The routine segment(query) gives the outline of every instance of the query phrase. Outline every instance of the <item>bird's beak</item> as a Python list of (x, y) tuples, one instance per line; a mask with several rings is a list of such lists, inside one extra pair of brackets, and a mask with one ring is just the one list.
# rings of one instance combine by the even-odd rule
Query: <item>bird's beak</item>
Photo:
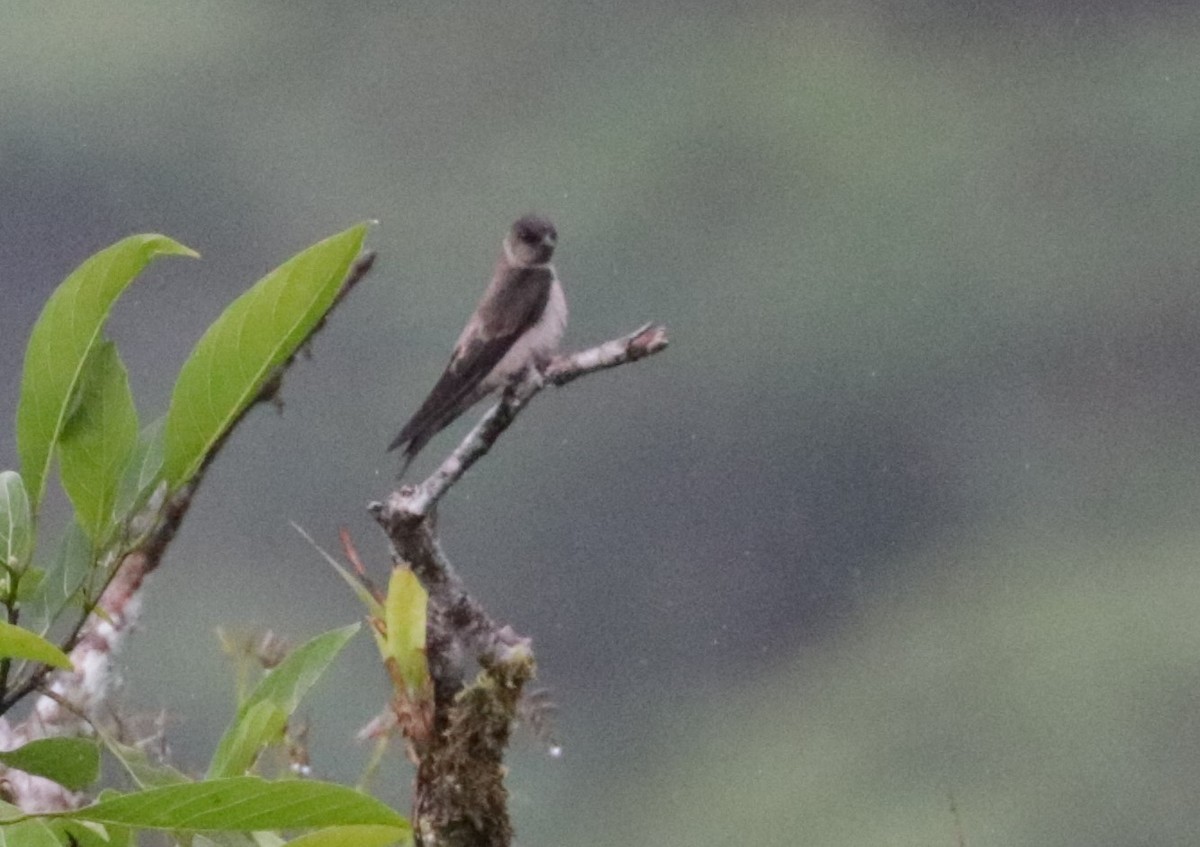
[(542, 242), (543, 245), (549, 247), (554, 247), (556, 244), (556, 238), (552, 235), (547, 234), (543, 237)]

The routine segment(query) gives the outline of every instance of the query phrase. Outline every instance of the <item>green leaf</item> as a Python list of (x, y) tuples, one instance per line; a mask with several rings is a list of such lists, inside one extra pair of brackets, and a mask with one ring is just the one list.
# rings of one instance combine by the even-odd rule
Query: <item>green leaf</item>
[(165, 418), (160, 418), (145, 426), (138, 437), (137, 445), (124, 469), (118, 488), (113, 514), (116, 519), (121, 520), (131, 516), (146, 503), (159, 481), (164, 456)]
[(81, 376), (76, 408), (63, 429), (58, 445), (63, 485), (74, 507), (78, 521), (96, 544), (102, 543), (113, 530), (113, 511), (124, 470), (136, 448), (138, 439), (138, 421), (126, 370), (112, 342), (102, 341), (95, 347)]
[(425, 654), (427, 594), (409, 567), (394, 567), (391, 574), (386, 605), (386, 661), (393, 661), (411, 696), (422, 690), (429, 677)]
[(205, 834), (187, 833), (177, 839), (176, 844), (180, 847), (278, 847), (284, 843), (283, 839), (271, 832), (261, 830), (253, 832), (216, 832), (210, 831)]
[(0, 847), (62, 847), (62, 844), (47, 824), (41, 820), (31, 819), (12, 824), (0, 826)]
[(0, 621), (0, 656), (12, 657), (37, 661), (58, 668), (71, 669), (72, 665), (67, 655), (54, 645), (32, 632), (15, 625)]
[(46, 575), (44, 571), (38, 568), (28, 568), (21, 574), (16, 597), (19, 603), (23, 604), (32, 598), (38, 595)]
[[(274, 739), (276, 733), (273, 714), (277, 710), (285, 721), (294, 712), (302, 698), (358, 630), (360, 624), (353, 624), (315, 637), (291, 653), (262, 679), (241, 706), (233, 723), (222, 737), (209, 769), (209, 778), (241, 774), (259, 748)], [(252, 754), (247, 762), (247, 752)]]
[(304, 780), (267, 781), (256, 777), (233, 777), (152, 789), (111, 799), (62, 815), (67, 818), (136, 827), (180, 831), (240, 831), (286, 829), (369, 824), (405, 828), (409, 825), (404, 818), (374, 798), (336, 784)]
[(33, 548), (33, 524), (29, 501), (21, 476), (15, 471), (2, 471), (0, 475), (0, 563), (18, 572), (26, 567)]
[(357, 825), (333, 827), (309, 833), (287, 842), (288, 847), (386, 847), (397, 843), (411, 844), (412, 834), (411, 827), (395, 827), (379, 825)]
[(277, 704), (267, 701), (259, 701), (239, 715), (219, 746), (209, 773), (210, 778), (239, 775), (249, 770), (264, 747), (280, 741), (286, 728), (289, 715)]
[(0, 753), (0, 763), (53, 781), (73, 791), (81, 790), (97, 779), (99, 775), (99, 748), (96, 742), (81, 738), (56, 737), (32, 741), (14, 750)]
[(198, 256), (194, 251), (160, 234), (133, 235), (90, 257), (60, 284), (47, 302), (33, 328), (27, 346), (17, 414), (16, 435), (22, 470), (35, 514), (42, 498), (54, 448), (66, 423), (85, 364), (102, 335), (103, 328), (115, 300), (153, 258), (160, 255)]
[(167, 419), (164, 476), (173, 489), (192, 477), (239, 415), (251, 404), (331, 307), (351, 264), (361, 250), (368, 225), (361, 224), (314, 245), (279, 266), (233, 302), (202, 336), (181, 371), (174, 388)]
[(23, 612), (28, 615), (21, 618), (29, 624), (29, 618), (36, 620), (38, 629), (44, 632), (72, 598), (76, 596), (92, 569), (92, 545), (86, 533), (76, 521), (72, 521), (65, 532), (53, 561), (46, 570), (45, 575), (22, 606)]

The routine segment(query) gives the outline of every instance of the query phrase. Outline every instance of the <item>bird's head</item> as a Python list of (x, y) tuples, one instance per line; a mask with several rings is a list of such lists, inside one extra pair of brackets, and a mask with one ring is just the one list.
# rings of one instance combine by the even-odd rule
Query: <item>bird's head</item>
[(515, 263), (522, 266), (540, 265), (549, 261), (553, 253), (557, 239), (557, 233), (553, 224), (545, 218), (535, 215), (527, 215), (520, 218), (514, 223), (506, 240), (506, 251)]

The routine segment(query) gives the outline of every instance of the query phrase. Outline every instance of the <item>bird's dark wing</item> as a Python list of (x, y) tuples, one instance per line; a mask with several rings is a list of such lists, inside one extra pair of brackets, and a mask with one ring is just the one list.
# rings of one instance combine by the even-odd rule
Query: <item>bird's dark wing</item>
[(389, 446), (390, 451), (406, 443), (405, 466), (436, 433), (448, 425), (483, 396), (476, 393), (481, 384), (524, 332), (537, 321), (545, 310), (554, 276), (548, 268), (540, 267), (515, 271), (521, 277), (505, 286), (503, 308), (490, 308), (489, 297), (493, 292), (489, 290), (476, 315), (463, 333), (447, 367), (422, 405)]

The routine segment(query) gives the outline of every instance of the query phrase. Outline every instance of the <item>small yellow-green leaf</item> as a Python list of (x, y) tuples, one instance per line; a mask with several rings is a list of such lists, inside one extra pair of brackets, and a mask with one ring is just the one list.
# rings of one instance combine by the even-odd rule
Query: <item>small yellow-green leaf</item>
[(60, 468), (63, 485), (74, 507), (79, 522), (96, 544), (102, 543), (113, 528), (113, 511), (122, 477), (138, 442), (138, 421), (126, 370), (112, 341), (101, 341), (92, 352), (81, 376), (76, 407), (63, 429), (59, 442)]
[(364, 824), (406, 828), (409, 824), (403, 817), (376, 799), (339, 785), (309, 780), (266, 781), (256, 777), (233, 777), (162, 787), (113, 798), (61, 815), (67, 818), (136, 827), (177, 831), (245, 831), (306, 828)]
[(423, 688), (428, 677), (425, 650), (427, 594), (411, 570), (406, 567), (397, 567), (392, 569), (386, 603), (386, 643), (387, 655), (383, 658), (393, 660), (411, 695)]
[(327, 828), (309, 833), (287, 842), (287, 847), (387, 847), (398, 844), (407, 845), (412, 844), (412, 832), (410, 827), (396, 827), (380, 825), (352, 825)]
[(192, 477), (238, 416), (250, 405), (331, 307), (354, 259), (360, 253), (368, 225), (361, 224), (316, 244), (285, 262), (236, 299), (206, 331), (182, 368), (174, 388), (167, 418), (163, 474), (173, 489)]
[(68, 656), (57, 647), (37, 634), (15, 625), (0, 621), (0, 656), (37, 661), (58, 668), (70, 669), (72, 665)]
[(33, 527), (29, 500), (21, 476), (15, 471), (2, 471), (0, 475), (0, 564), (19, 572), (27, 566), (33, 547)]
[(26, 351), (17, 415), (16, 433), (21, 468), (35, 514), (42, 499), (54, 449), (65, 426), (84, 367), (98, 341), (115, 300), (154, 257), (161, 255), (197, 256), (195, 252), (165, 236), (153, 234), (130, 236), (90, 257), (60, 284), (48, 300), (32, 330)]
[(71, 790), (80, 791), (98, 778), (100, 764), (99, 749), (96, 742), (81, 738), (57, 737), (35, 740), (13, 750), (0, 752), (0, 763), (27, 773), (47, 778)]

